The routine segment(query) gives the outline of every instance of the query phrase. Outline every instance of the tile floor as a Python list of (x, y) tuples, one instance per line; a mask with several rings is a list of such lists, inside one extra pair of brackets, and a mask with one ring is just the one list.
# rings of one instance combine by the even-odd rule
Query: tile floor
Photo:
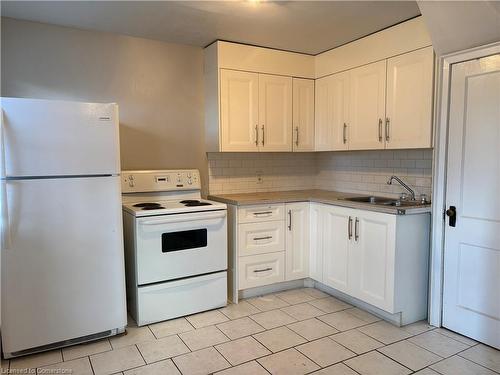
[(37, 374), (58, 373), (78, 375), (181, 375), (199, 375), (216, 373), (222, 375), (250, 375), (270, 374), (297, 375), (313, 373), (320, 375), (403, 375), (408, 374), (431, 375), (489, 375), (500, 374), (500, 352), (467, 338), (443, 329), (436, 329), (422, 321), (399, 329), (362, 310), (355, 308), (316, 289), (302, 288), (250, 299), (216, 310), (138, 328), (132, 321), (127, 334), (91, 343), (2, 362), (2, 373), (7, 369), (36, 369)]

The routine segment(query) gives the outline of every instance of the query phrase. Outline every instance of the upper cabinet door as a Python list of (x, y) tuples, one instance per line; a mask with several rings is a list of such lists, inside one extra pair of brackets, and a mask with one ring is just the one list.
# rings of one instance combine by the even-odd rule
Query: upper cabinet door
[(261, 151), (273, 152), (276, 151), (292, 151), (292, 78), (282, 76), (259, 74), (259, 122), (260, 126), (259, 147)]
[(316, 143), (315, 151), (322, 151), (348, 150), (349, 99), (349, 72), (343, 72), (316, 80), (316, 114), (315, 121)]
[(432, 47), (421, 49), (388, 59), (387, 72), (387, 117), (385, 127), (386, 148), (390, 149), (405, 148), (431, 148), (432, 120), (433, 78), (434, 55)]
[(384, 144), (385, 97), (386, 83), (386, 61), (385, 60), (363, 66), (350, 71), (350, 98), (349, 149), (353, 150), (384, 149)]
[(220, 93), (221, 151), (258, 151), (258, 115), (259, 75), (255, 73), (244, 72), (221, 69), (220, 88)]
[(293, 78), (293, 151), (314, 151), (314, 81), (315, 80), (305, 79)]

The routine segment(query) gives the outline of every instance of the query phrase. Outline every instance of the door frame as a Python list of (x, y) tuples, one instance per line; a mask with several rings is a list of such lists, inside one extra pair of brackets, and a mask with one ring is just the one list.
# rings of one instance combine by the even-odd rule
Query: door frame
[(434, 114), (434, 150), (432, 224), (431, 243), (431, 252), (429, 276), (429, 323), (434, 326), (442, 327), (443, 298), (445, 227), (444, 213), (446, 209), (447, 148), (448, 144), (449, 113), (451, 78), (451, 67), (455, 64), (500, 53), (500, 41), (489, 44), (449, 54), (440, 57), (436, 74), (438, 84), (435, 91), (436, 99), (436, 110)]

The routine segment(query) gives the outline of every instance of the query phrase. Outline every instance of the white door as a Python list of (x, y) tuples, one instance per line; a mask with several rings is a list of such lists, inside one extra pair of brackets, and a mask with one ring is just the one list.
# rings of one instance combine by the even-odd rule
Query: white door
[(293, 141), (293, 151), (314, 151), (314, 80), (306, 79), (293, 78), (293, 132), (294, 136)]
[(258, 98), (259, 92), (258, 87), (259, 83), (258, 74), (254, 73), (221, 69), (220, 84), (220, 101), (221, 143), (221, 151), (258, 151), (258, 145), (259, 141), (258, 136)]
[(343, 72), (316, 80), (316, 115), (315, 120), (316, 142), (315, 151), (348, 150), (349, 97), (349, 72)]
[(285, 253), (286, 271), (285, 276), (287, 281), (309, 277), (309, 202), (300, 202), (295, 203), (286, 204), (287, 219), (286, 238), (286, 249)]
[(352, 294), (361, 300), (387, 311), (392, 312), (394, 304), (394, 277), (396, 216), (361, 210), (356, 210), (353, 226), (353, 239), (349, 262), (349, 282)]
[(349, 125), (349, 149), (355, 150), (366, 149), (384, 149), (384, 133), (383, 124), (385, 117), (386, 68), (386, 61), (384, 60), (350, 70), (350, 100), (349, 104), (350, 108)]
[(323, 276), (323, 283), (331, 287), (347, 293), (350, 289), (349, 282), (349, 272), (348, 265), (350, 261), (350, 253), (349, 249), (353, 238), (353, 224), (355, 212), (354, 210), (333, 206), (326, 206), (324, 210), (323, 265), (324, 263)]
[(323, 282), (323, 230), (324, 224), (323, 213), (325, 209), (324, 205), (317, 203), (310, 203), (310, 219), (309, 223), (310, 237), (310, 258), (309, 262), (310, 266), (309, 277), (316, 281)]
[(456, 226), (450, 226), (450, 216), (447, 220), (445, 234), (443, 311), (443, 323), (445, 327), (500, 349), (500, 134), (500, 54), (454, 65), (453, 64), (451, 85), (446, 196), (446, 205), (451, 215), (456, 211)]
[(385, 128), (386, 149), (408, 148), (431, 148), (433, 93), (433, 78), (434, 54), (432, 46), (387, 59), (387, 110)]
[(260, 150), (268, 152), (283, 151), (292, 151), (292, 78), (282, 76), (259, 74), (259, 121), (261, 129), (260, 138)]
[(10, 245), (2, 250), (2, 291), (2, 340), (4, 354), (97, 333), (126, 326), (124, 260), (121, 212), (120, 177), (83, 177), (10, 180), (6, 181), (7, 211), (4, 215), (4, 234), (9, 233)]

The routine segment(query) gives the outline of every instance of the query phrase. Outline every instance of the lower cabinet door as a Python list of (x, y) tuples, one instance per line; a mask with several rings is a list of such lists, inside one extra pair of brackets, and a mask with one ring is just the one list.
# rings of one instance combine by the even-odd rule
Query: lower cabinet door
[(285, 269), (285, 256), (284, 252), (277, 252), (279, 253), (262, 254), (251, 256), (239, 257), (239, 290), (271, 284), (284, 281)]
[(349, 253), (349, 281), (352, 295), (357, 298), (390, 313), (394, 313), (394, 280), (396, 215), (392, 215), (366, 211), (356, 210), (356, 217), (353, 224), (353, 239), (351, 249)]
[(340, 207), (330, 206), (326, 206), (323, 215), (324, 224), (323, 249), (323, 283), (342, 292), (349, 293), (351, 288), (349, 281), (349, 264), (352, 260), (350, 258), (350, 250), (353, 234), (353, 223), (355, 219), (356, 211)]
[(309, 250), (310, 246), (309, 241), (309, 202), (298, 202), (285, 205), (287, 217), (286, 222), (287, 225), (285, 229), (286, 233), (286, 242), (285, 261), (286, 265), (285, 280), (292, 280), (305, 278), (309, 276)]
[(323, 223), (324, 212), (328, 206), (318, 203), (310, 203), (310, 219), (309, 223), (310, 237), (310, 256), (309, 263), (310, 267), (309, 272), (309, 277), (314, 280), (319, 282), (323, 282), (323, 233), (324, 221)]

